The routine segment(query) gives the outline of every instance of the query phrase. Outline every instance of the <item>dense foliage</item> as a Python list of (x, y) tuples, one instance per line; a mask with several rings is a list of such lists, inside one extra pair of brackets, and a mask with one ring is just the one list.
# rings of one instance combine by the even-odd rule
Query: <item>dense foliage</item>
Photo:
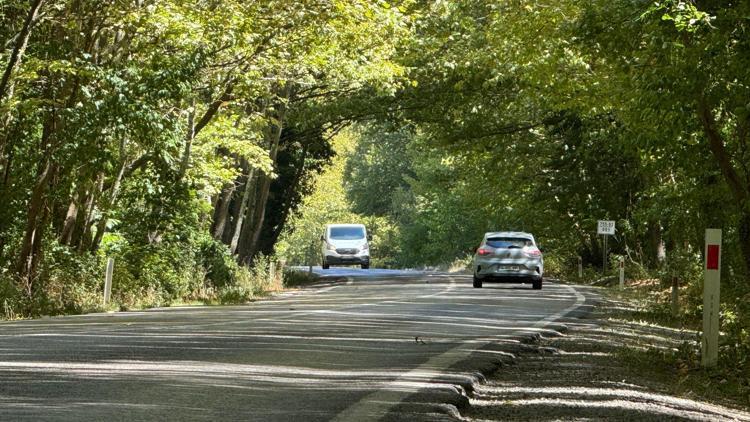
[(324, 1), (213, 1), (151, 0), (128, 2), (106, 2), (83, 0), (0, 0), (0, 199), (0, 291), (6, 314), (73, 312), (97, 306), (105, 256), (116, 257), (115, 297), (122, 306), (152, 305), (190, 298), (208, 290), (235, 288), (247, 265), (262, 266), (257, 257), (270, 254), (285, 221), (311, 187), (308, 180), (331, 158), (330, 136), (363, 112), (353, 107), (341, 107), (351, 97), (362, 103), (365, 98), (390, 94), (398, 84), (401, 68), (391, 61), (393, 46), (406, 31), (407, 18), (398, 8), (362, 0)]

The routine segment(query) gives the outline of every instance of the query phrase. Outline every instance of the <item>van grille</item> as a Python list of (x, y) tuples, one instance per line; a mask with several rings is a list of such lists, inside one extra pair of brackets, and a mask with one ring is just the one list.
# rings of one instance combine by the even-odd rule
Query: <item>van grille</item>
[(336, 251), (338, 254), (345, 255), (354, 255), (358, 253), (358, 249), (354, 248), (339, 248), (341, 249), (336, 249)]

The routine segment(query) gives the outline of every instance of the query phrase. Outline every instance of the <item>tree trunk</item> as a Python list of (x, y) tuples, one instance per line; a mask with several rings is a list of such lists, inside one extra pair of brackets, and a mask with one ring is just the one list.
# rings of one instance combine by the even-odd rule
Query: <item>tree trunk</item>
[(39, 251), (43, 236), (44, 228), (42, 224), (42, 214), (46, 206), (46, 193), (48, 185), (53, 176), (55, 168), (49, 160), (45, 160), (40, 166), (36, 180), (32, 192), (28, 207), (25, 232), (17, 264), (17, 272), (22, 280), (30, 285), (31, 281), (34, 277), (36, 272), (36, 268), (35, 263), (39, 261), (34, 257), (35, 251)]
[(730, 155), (726, 150), (724, 141), (720, 133), (717, 128), (712, 109), (702, 100), (699, 106), (699, 116), (709, 142), (709, 147), (729, 187), (731, 192), (739, 205), (744, 205), (748, 197), (748, 186), (742, 183), (742, 179), (737, 171), (732, 164)]
[[(262, 237), (258, 247), (259, 251), (267, 256), (272, 255), (276, 244), (281, 234), (292, 211), (291, 201), (282, 200), (280, 209), (281, 215), (274, 221), (273, 225), (267, 224), (261, 227), (262, 233)], [(296, 166), (296, 170), (294, 176), (285, 189), (295, 191), (300, 184), (305, 170), (305, 160), (308, 152), (306, 144), (302, 150), (301, 157)], [(271, 194), (279, 194), (279, 189), (274, 187), (274, 181), (271, 185)], [(270, 200), (266, 207), (266, 214), (271, 210), (272, 204)]]
[(254, 221), (251, 232), (250, 247), (246, 252), (245, 262), (249, 264), (258, 252), (258, 244), (259, 242), (263, 224), (265, 220), (266, 211), (270, 189), (271, 181), (269, 177), (264, 175), (261, 181), (259, 195), (259, 199), (256, 212), (257, 216)]
[(93, 217), (94, 207), (96, 200), (104, 188), (104, 173), (99, 173), (90, 190), (86, 203), (85, 212), (82, 227), (78, 241), (78, 251), (82, 252), (88, 249), (92, 242), (91, 235), (91, 227), (93, 223)]
[(247, 208), (256, 179), (254, 175), (254, 169), (251, 169), (247, 177), (245, 187), (240, 205), (240, 209), (238, 213), (238, 218), (235, 223), (234, 232), (230, 245), (230, 250), (232, 254), (236, 253), (244, 223), (245, 216)]
[(196, 135), (195, 118), (195, 99), (192, 102), (190, 111), (188, 117), (188, 131), (185, 138), (185, 144), (178, 174), (178, 181), (181, 181), (185, 175), (189, 166), (193, 141)]
[(747, 271), (746, 274), (750, 274), (750, 210), (746, 207), (741, 211), (738, 230), (739, 241), (741, 250), (743, 255), (745, 267)]
[(31, 33), (32, 28), (37, 15), (45, 0), (33, 0), (29, 9), (25, 22), (12, 51), (4, 72), (0, 81), (0, 103), (11, 89), (11, 77), (14, 70), (20, 63), (27, 46)]
[(236, 185), (234, 182), (225, 184), (219, 196), (219, 198), (215, 207), (212, 228), (212, 235), (214, 239), (221, 240), (228, 220), (230, 204), (234, 193), (236, 189)]
[(679, 278), (674, 276), (672, 277), (671, 292), (671, 304), (672, 316), (676, 318), (679, 317), (680, 310), (679, 297)]
[(72, 235), (75, 227), (75, 223), (78, 215), (79, 209), (78, 204), (79, 198), (79, 194), (80, 193), (76, 192), (70, 202), (66, 215), (60, 237), (60, 243), (64, 245), (69, 245), (72, 239)]
[(127, 169), (129, 167), (126, 161), (124, 162), (114, 182), (108, 199), (102, 210), (102, 215), (97, 225), (95, 236), (91, 244), (90, 250), (93, 252), (97, 250), (100, 244), (106, 229), (106, 225), (110, 214), (115, 205), (118, 198), (122, 180)]
[[(250, 221), (250, 231), (248, 237), (247, 248), (241, 251), (238, 256), (238, 262), (245, 264), (250, 265), (258, 250), (261, 229), (265, 218), (266, 207), (270, 190), (271, 180), (267, 175), (259, 175), (258, 193), (256, 202), (253, 204), (254, 214), (255, 218)], [(291, 95), (291, 86), (287, 85), (282, 88), (282, 100), (277, 105), (274, 113), (268, 113), (269, 125), (266, 134), (269, 147), (269, 154), (272, 162), (275, 165), (287, 110), (287, 102)]]
[[(235, 187), (235, 190), (229, 201), (227, 215), (227, 219), (221, 239), (222, 243), (229, 245), (234, 234), (234, 229), (239, 216), (241, 198)], [(241, 174), (237, 179), (235, 183), (236, 187), (242, 185), (247, 182)]]
[(735, 200), (740, 217), (738, 228), (739, 240), (746, 274), (750, 274), (750, 185), (743, 183), (743, 179), (732, 163), (730, 155), (726, 150), (724, 140), (717, 127), (712, 108), (707, 103), (704, 99), (700, 99), (698, 106), (698, 114), (709, 143), (709, 147)]
[[(252, 257), (249, 252), (253, 248), (252, 244), (253, 238), (253, 230), (256, 221), (259, 215), (259, 206), (261, 199), (261, 191), (264, 175), (259, 173), (252, 185), (252, 191), (248, 205), (246, 219), (247, 223), (243, 224), (237, 249), (237, 261), (241, 264), (249, 264)], [(252, 207), (248, 206), (252, 203)]]

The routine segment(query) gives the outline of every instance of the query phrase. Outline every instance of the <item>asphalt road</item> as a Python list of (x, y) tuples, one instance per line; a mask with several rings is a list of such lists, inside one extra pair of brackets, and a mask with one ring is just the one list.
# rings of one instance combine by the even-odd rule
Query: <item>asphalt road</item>
[(462, 397), (461, 391), (477, 379), (476, 371), (502, 353), (492, 347), (499, 343), (515, 342), (527, 335), (555, 329), (554, 321), (582, 306), (586, 298), (572, 287), (549, 283), (539, 292), (527, 285), (487, 284), (481, 289), (473, 289), (469, 277), (396, 271), (337, 269), (324, 272), (329, 276), (348, 276), (244, 306), (172, 308), (0, 323), (0, 420), (233, 420), (290, 421), (404, 419), (435, 419), (454, 408), (448, 404)]

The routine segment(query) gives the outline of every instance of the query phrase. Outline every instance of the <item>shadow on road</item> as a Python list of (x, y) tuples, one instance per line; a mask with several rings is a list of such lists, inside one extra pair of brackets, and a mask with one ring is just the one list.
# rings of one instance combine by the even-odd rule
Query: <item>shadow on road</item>
[(476, 380), (476, 369), (447, 371), (459, 360), (488, 342), (517, 341), (518, 334), (539, 333), (554, 334), (538, 322), (576, 302), (567, 287), (552, 285), (540, 292), (503, 284), (486, 289), (474, 289), (468, 276), (402, 273), (397, 278), (355, 278), (349, 282), (337, 282), (245, 306), (177, 308), (0, 323), (0, 404), (3, 420), (99, 420), (126, 413), (130, 419), (209, 420), (221, 419), (268, 420), (328, 420), (377, 393), (391, 393), (376, 412), (382, 412), (414, 392), (431, 391), (434, 401), (459, 395), (456, 385), (469, 385)]

